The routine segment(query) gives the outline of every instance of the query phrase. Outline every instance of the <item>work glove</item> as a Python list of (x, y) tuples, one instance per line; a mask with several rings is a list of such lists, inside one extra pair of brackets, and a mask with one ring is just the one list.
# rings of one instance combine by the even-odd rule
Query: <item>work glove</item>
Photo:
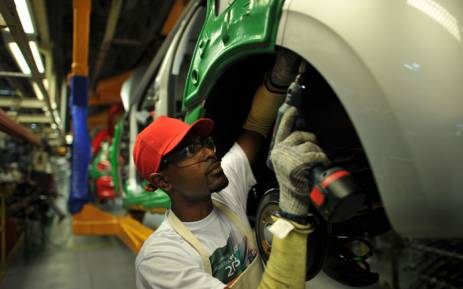
[(300, 63), (301, 58), (296, 54), (284, 48), (278, 48), (277, 50), (276, 59), (271, 71), (266, 75), (265, 80), (265, 85), (267, 89), (271, 92), (276, 93), (285, 93), (288, 87), (295, 78), (297, 74)]
[(275, 144), (270, 156), (279, 185), (280, 189), (280, 199), (279, 206), (285, 212), (290, 214), (303, 216), (308, 214), (309, 190), (309, 175), (310, 169), (318, 165), (328, 165), (329, 161), (326, 155), (321, 148), (316, 145), (316, 138), (314, 134), (302, 131), (296, 131), (292, 132), (297, 115), (297, 108), (291, 107), (283, 114), (275, 139)]
[(271, 128), (278, 110), (278, 109), (284, 101), (288, 86), (293, 82), (297, 74), (300, 61), (300, 57), (296, 54), (284, 48), (278, 48), (275, 62), (271, 70), (266, 73), (263, 85), (256, 90), (251, 108), (243, 127), (247, 130), (256, 132), (266, 137)]

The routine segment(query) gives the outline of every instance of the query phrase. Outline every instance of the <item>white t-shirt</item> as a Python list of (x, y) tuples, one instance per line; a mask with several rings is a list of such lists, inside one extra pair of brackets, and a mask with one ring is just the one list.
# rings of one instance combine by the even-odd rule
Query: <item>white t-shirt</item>
[[(212, 269), (212, 276), (206, 272), (201, 258), (197, 251), (174, 230), (166, 218), (160, 226), (144, 243), (135, 260), (136, 271), (136, 285), (138, 289), (166, 288), (173, 288), (177, 289), (186, 288), (202, 289), (223, 288), (237, 277), (250, 264), (257, 254), (257, 250), (251, 240), (247, 240), (226, 216), (222, 214), (220, 210), (214, 208), (212, 212), (204, 219), (194, 222), (182, 222), (192, 232), (208, 251)], [(247, 157), (239, 145), (235, 143), (228, 153), (222, 158), (221, 165), (229, 181), (229, 185), (218, 193), (213, 194), (213, 198), (219, 200), (236, 213), (244, 222), (249, 224), (246, 214), (246, 208), (247, 196), (250, 189), (256, 182)]]

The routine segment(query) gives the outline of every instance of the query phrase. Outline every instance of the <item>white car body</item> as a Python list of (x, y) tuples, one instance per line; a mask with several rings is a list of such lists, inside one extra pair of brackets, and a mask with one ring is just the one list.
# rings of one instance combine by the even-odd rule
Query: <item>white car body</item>
[(299, 54), (312, 64), (328, 82), (339, 98), (350, 117), (365, 149), (389, 219), (395, 230), (404, 236), (445, 238), (450, 237), (463, 237), (463, 152), (463, 46), (462, 41), (463, 27), (463, 2), (458, 0), (360, 0), (356, 1), (334, 0), (286, 0), (280, 23), (276, 43)]
[(183, 87), (174, 81), (175, 78), (186, 75), (186, 72), (182, 73), (181, 69), (184, 65), (189, 66), (186, 62), (185, 56), (193, 53), (195, 43), (192, 39), (196, 40), (204, 20), (205, 7), (200, 5), (199, 1), (196, 1), (196, 5), (191, 10), (181, 21), (178, 31), (175, 35), (167, 51), (154, 82), (155, 118), (162, 116), (175, 116), (178, 112), (175, 106), (177, 101), (181, 101), (183, 94)]

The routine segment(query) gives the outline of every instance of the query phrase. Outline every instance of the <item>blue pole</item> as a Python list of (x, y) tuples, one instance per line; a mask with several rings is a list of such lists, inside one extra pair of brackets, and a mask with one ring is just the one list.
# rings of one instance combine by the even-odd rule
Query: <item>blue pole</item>
[(84, 205), (91, 200), (88, 190), (88, 169), (91, 159), (91, 147), (87, 124), (87, 109), (88, 87), (88, 78), (84, 76), (73, 76), (71, 80), (71, 108), (73, 131), (72, 158), (71, 189), (68, 204), (71, 213), (74, 214), (80, 211)]

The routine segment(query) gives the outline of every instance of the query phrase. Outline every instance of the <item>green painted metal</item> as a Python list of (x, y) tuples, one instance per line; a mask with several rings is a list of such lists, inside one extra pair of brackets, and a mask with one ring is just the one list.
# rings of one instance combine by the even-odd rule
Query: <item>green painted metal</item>
[(201, 116), (197, 112), (197, 108), (205, 98), (220, 75), (231, 65), (238, 60), (253, 54), (274, 53), (275, 40), (284, 0), (261, 0), (257, 1), (247, 0), (234, 0), (220, 15), (216, 15), (216, 0), (208, 0), (205, 24), (198, 39), (189, 71), (184, 95), (183, 110), (188, 112), (186, 118), (190, 123)]
[(123, 204), (124, 208), (129, 209), (134, 208), (148, 210), (156, 208), (164, 208), (168, 209), (172, 205), (169, 196), (163, 191), (159, 189), (153, 192), (150, 192), (143, 190), (142, 193), (134, 194), (132, 193), (127, 195), (123, 200)]
[(198, 119), (204, 116), (205, 112), (204, 108), (201, 106), (196, 106), (191, 112), (187, 114), (184, 121), (189, 124), (191, 124)]
[(97, 155), (92, 162), (90, 168), (90, 172), (89, 177), (95, 181), (95, 180), (102, 176), (105, 176), (106, 174), (102, 172), (98, 169), (98, 165), (101, 160), (103, 156), (103, 151), (104, 150), (100, 149)]
[(123, 126), (123, 119), (120, 119), (116, 124), (115, 126), (113, 139), (109, 149), (111, 168), (111, 175), (113, 180), (114, 186), (114, 190), (115, 192), (119, 192), (120, 186), (120, 182), (118, 172), (119, 163), (118, 160), (120, 145), (121, 138)]

